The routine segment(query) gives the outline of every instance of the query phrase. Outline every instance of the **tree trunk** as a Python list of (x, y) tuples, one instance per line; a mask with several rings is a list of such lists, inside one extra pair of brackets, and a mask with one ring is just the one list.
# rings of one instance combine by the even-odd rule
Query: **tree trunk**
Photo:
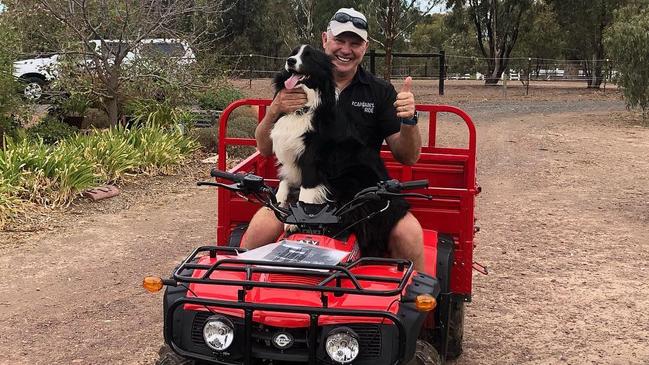
[(111, 68), (108, 75), (107, 92), (109, 96), (106, 106), (111, 125), (116, 125), (118, 122), (120, 114), (119, 106), (119, 75), (120, 65), (117, 61), (122, 61), (116, 58), (116, 62)]
[(384, 64), (385, 68), (383, 77), (385, 80), (390, 81), (391, 79), (392, 57), (392, 47), (390, 46), (386, 46), (385, 53), (385, 62)]
[(597, 55), (593, 55), (593, 59), (591, 67), (591, 74), (588, 80), (588, 88), (600, 88), (603, 81), (603, 69), (601, 61), (597, 59)]

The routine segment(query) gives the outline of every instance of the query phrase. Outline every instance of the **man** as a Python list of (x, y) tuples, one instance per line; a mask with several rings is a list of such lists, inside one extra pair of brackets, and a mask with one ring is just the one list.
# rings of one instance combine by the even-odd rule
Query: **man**
[[(361, 135), (365, 136), (367, 144), (379, 151), (384, 139), (395, 158), (403, 164), (411, 165), (417, 162), (421, 148), (421, 135), (416, 124), (415, 101), (411, 89), (412, 78), (407, 77), (401, 91), (397, 94), (393, 86), (364, 71), (360, 64), (368, 48), (368, 26), (365, 16), (352, 8), (341, 8), (334, 15), (329, 23), (327, 31), (322, 33), (322, 42), (325, 53), (332, 56), (334, 67), (334, 77), (336, 85), (337, 104), (347, 120), (355, 124)], [(275, 97), (255, 132), (258, 149), (263, 156), (272, 156), (272, 142), (270, 132), (274, 124), (283, 114), (290, 113), (304, 106), (307, 100), (302, 88), (282, 89)], [(408, 213), (393, 229), (389, 238), (389, 249), (391, 257), (411, 259), (418, 271), (425, 271), (423, 256), (423, 232), (420, 224), (412, 214)], [(262, 208), (255, 214), (242, 240), (242, 246), (251, 249), (275, 241), (283, 229), (283, 224), (277, 220), (273, 212), (267, 208)]]

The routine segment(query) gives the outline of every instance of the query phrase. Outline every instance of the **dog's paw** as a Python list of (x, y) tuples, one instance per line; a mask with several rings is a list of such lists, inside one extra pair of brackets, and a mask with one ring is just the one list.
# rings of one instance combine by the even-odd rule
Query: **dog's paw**
[(298, 231), (298, 227), (297, 225), (289, 224), (284, 224), (284, 229), (287, 234), (290, 234), (295, 233)]

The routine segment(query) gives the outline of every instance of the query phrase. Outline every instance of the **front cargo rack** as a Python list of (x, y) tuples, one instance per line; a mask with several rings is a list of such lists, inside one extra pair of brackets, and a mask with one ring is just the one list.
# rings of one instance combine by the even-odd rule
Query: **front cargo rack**
[[(234, 255), (247, 251), (240, 248), (217, 246), (201, 246), (196, 249), (178, 266), (173, 275), (173, 284), (186, 283), (239, 286), (245, 291), (260, 287), (269, 288), (318, 291), (323, 293), (328, 292), (338, 295), (349, 294), (379, 296), (392, 296), (402, 294), (415, 267), (412, 262), (408, 260), (387, 258), (361, 258), (350, 263), (335, 265), (329, 265), (306, 263), (292, 263), (234, 258), (219, 259), (211, 264), (200, 264), (195, 262), (207, 253), (210, 258), (217, 259), (217, 254)], [(294, 275), (316, 277), (324, 277), (317, 285), (274, 282), (261, 282), (252, 280), (253, 274), (262, 273), (287, 274), (287, 268)], [(351, 269), (366, 265), (383, 265), (395, 268), (402, 273), (401, 277), (389, 277), (374, 275), (359, 275), (352, 273)], [(245, 272), (245, 280), (218, 279), (211, 278), (212, 274), (219, 271), (238, 272)], [(360, 281), (371, 281), (375, 283), (395, 284), (396, 288), (385, 290), (367, 289), (362, 286)], [(200, 277), (192, 277), (194, 270), (206, 270)], [(349, 281), (353, 287), (341, 287), (343, 279)], [(334, 286), (328, 285), (334, 281)]]

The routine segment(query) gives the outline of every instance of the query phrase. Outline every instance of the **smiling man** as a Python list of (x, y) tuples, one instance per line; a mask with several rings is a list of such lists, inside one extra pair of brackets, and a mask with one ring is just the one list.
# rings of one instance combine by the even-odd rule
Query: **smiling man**
[[(411, 77), (406, 78), (403, 88), (398, 94), (391, 84), (366, 72), (360, 65), (368, 48), (368, 23), (365, 16), (352, 8), (341, 8), (331, 18), (326, 31), (322, 33), (322, 43), (325, 53), (331, 56), (335, 67), (334, 73), (338, 109), (351, 124), (352, 122), (366, 144), (376, 150), (377, 155), (384, 140), (396, 159), (403, 164), (411, 165), (417, 162), (421, 148), (421, 137), (417, 123), (414, 97), (411, 91)], [(307, 100), (302, 88), (282, 89), (275, 97), (255, 132), (257, 147), (261, 154), (267, 156), (272, 154), (272, 143), (270, 132), (274, 124), (283, 114), (290, 113), (304, 106)], [(409, 212), (393, 229), (389, 238), (389, 249), (392, 257), (409, 259), (413, 261), (417, 270), (425, 271), (423, 259), (423, 232), (418, 220)], [(284, 228), (270, 209), (262, 208), (254, 216), (242, 241), (242, 247), (253, 248), (275, 241)]]

